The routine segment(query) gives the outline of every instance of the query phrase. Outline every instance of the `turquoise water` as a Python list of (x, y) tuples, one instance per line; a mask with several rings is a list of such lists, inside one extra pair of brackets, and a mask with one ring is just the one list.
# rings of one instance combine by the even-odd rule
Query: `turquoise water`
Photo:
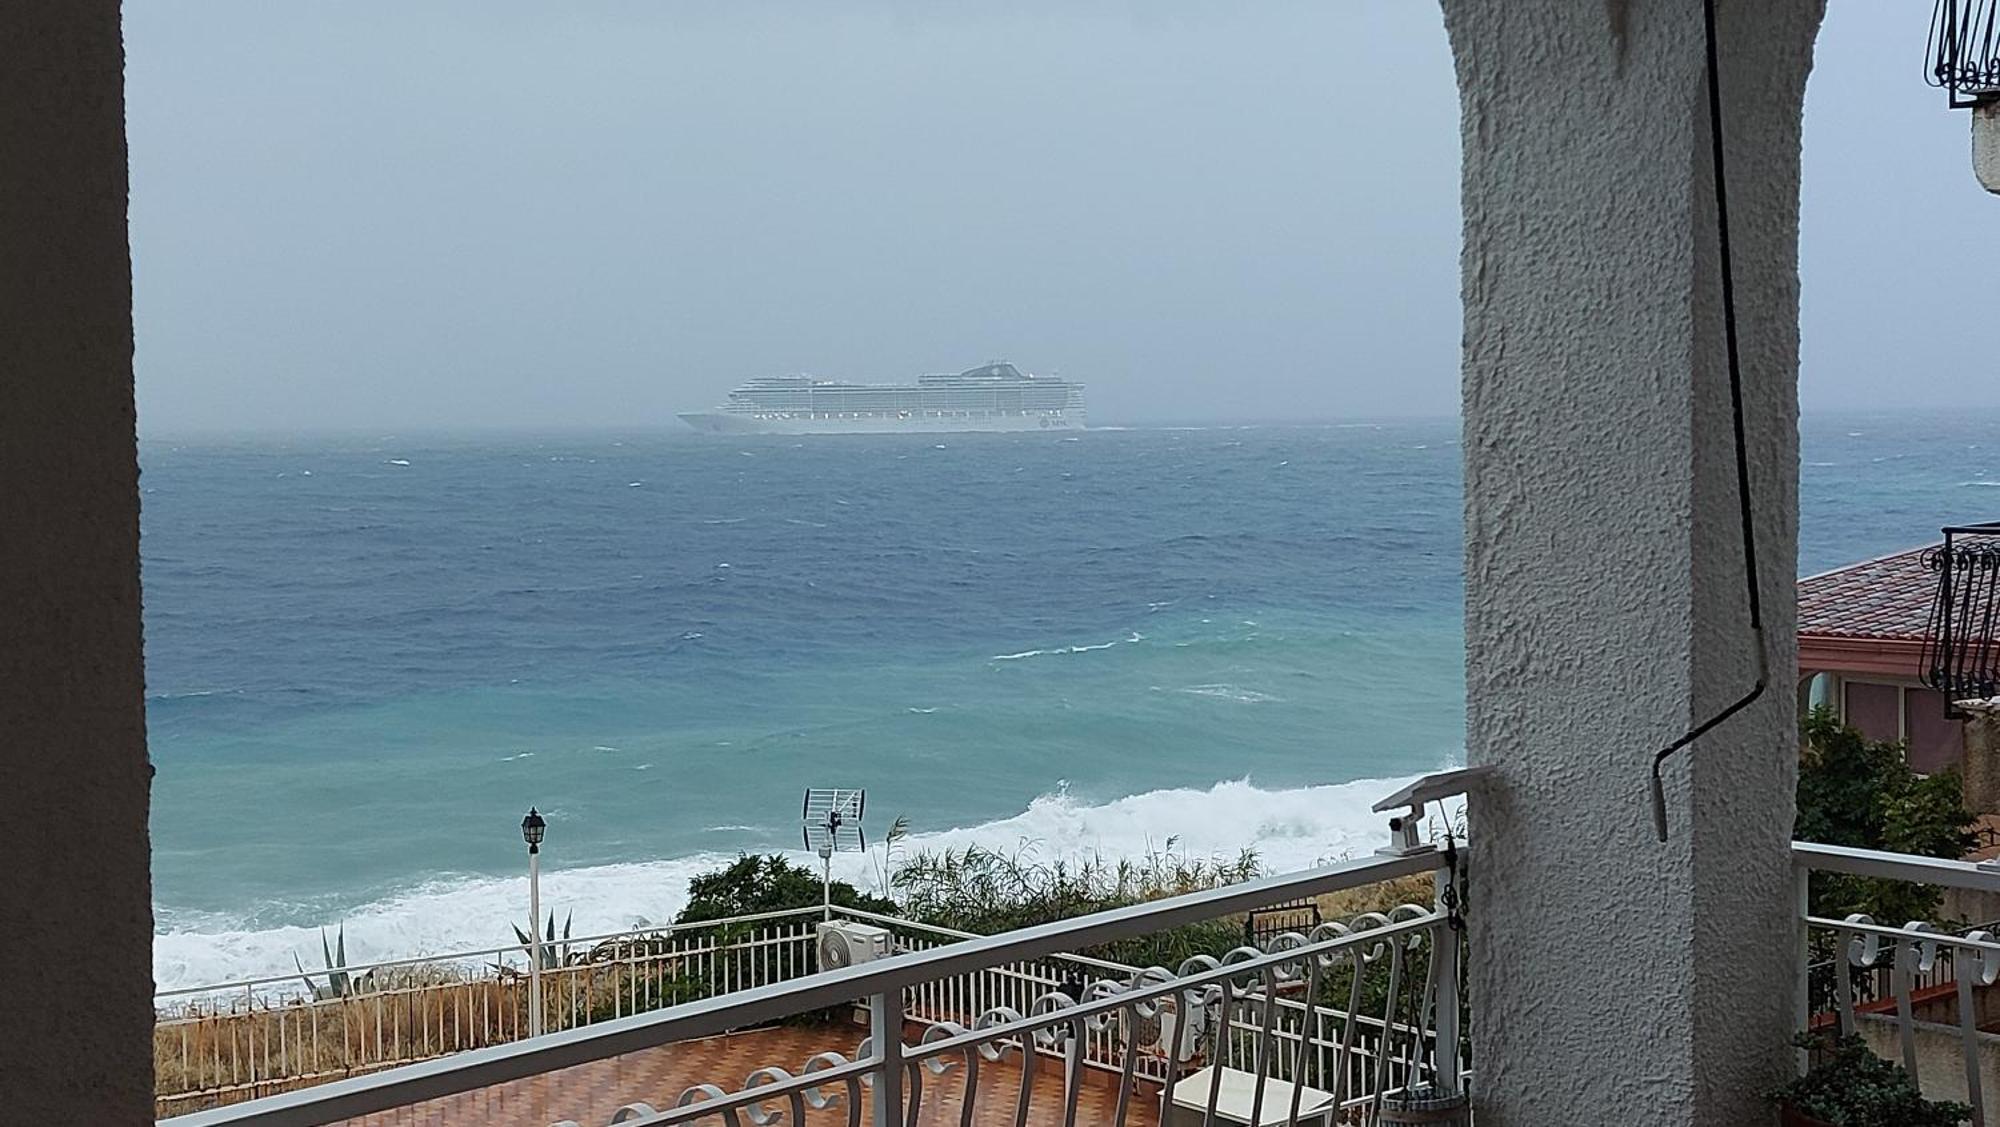
[[(798, 791), (806, 785), (867, 786), (873, 826), (906, 814), (922, 842), (1123, 854), (1167, 843), (1199, 853), (1255, 846), (1276, 866), (1372, 848), (1375, 826), (1364, 807), (1391, 781), (1453, 761), (1462, 745), (1460, 493), (1455, 421), (1296, 428), (1105, 430), (1079, 435), (739, 438), (674, 434), (148, 442), (142, 448), (159, 979), (174, 985), (287, 967), (319, 924), (345, 921), (356, 958), (502, 942), (523, 898), (517, 820), (532, 802), (550, 816), (547, 898), (594, 932), (671, 914), (691, 873), (736, 850), (796, 847)], [(1926, 540), (1942, 522), (1990, 516), (2000, 501), (2000, 415), (1806, 419), (1800, 568), (1808, 572)]]

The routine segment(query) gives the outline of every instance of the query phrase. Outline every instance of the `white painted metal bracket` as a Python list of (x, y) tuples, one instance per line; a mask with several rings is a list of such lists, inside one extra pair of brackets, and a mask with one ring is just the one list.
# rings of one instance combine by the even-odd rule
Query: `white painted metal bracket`
[(1388, 823), (1390, 843), (1375, 852), (1396, 857), (1431, 851), (1435, 846), (1420, 840), (1418, 834), (1426, 804), (1469, 793), (1481, 786), (1495, 772), (1492, 766), (1479, 766), (1425, 775), (1374, 804), (1372, 810), (1376, 812), (1405, 811), (1391, 816)]

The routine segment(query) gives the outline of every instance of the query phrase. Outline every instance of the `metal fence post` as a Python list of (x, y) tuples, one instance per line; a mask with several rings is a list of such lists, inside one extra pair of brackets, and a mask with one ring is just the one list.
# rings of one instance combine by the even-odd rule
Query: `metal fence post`
[(539, 1037), (543, 1031), (542, 990), (542, 945), (539, 912), (539, 849), (531, 842), (529, 857), (530, 912), (529, 975), (529, 1037)]
[[(1798, 932), (1797, 941), (1796, 1015), (1797, 1029), (1802, 1032), (1810, 1029), (1812, 1015), (1810, 925), (1810, 868), (1795, 859), (1793, 863)], [(1798, 1075), (1803, 1076), (1810, 1066), (1809, 1052), (1802, 1048), (1795, 1052), (1795, 1067)], [(1836, 958), (1842, 957), (1845, 952), (1837, 951)]]
[(1446, 1094), (1460, 1093), (1462, 1067), (1459, 999), (1461, 989), (1460, 918), (1453, 909), (1462, 893), (1454, 887), (1451, 869), (1440, 869), (1433, 875), (1438, 911), (1447, 915), (1433, 930), (1433, 957), (1436, 961), (1436, 990), (1434, 1022), (1436, 1086)]
[(871, 1043), (880, 1070), (875, 1078), (872, 1119), (873, 1127), (902, 1127), (904, 1076), (903, 1045), (902, 1040), (904, 1020), (902, 990), (898, 987), (873, 996), (869, 999)]

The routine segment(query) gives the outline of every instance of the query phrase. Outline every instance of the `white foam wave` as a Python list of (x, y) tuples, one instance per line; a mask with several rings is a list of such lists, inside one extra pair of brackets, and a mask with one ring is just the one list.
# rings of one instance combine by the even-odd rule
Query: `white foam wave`
[(1206, 684), (1186, 687), (1176, 690), (1181, 693), (1227, 700), (1235, 702), (1248, 704), (1282, 702), (1283, 698), (1271, 694), (1227, 684)]
[(147, 693), (145, 699), (155, 701), (203, 698), (223, 694), (232, 694), (241, 693), (240, 689), (222, 689), (218, 690), (196, 690), (176, 692), (164, 691)]
[(2000, 488), (2000, 481), (1988, 480), (1973, 480), (1960, 483), (1962, 487), (1977, 487)]
[[(342, 926), (350, 964), (462, 951), (512, 942), (512, 928), (526, 919), (526, 875), (515, 878), (469, 878), (431, 883), (356, 909), (326, 923), (329, 931)], [(594, 934), (671, 918), (685, 899), (689, 879), (730, 859), (730, 854), (708, 853), (664, 862), (634, 863), (543, 873), (543, 903), (574, 915), (574, 935)], [(310, 927), (242, 928), (224, 926), (172, 931), (154, 937), (154, 977), (159, 991), (243, 978), (295, 973), (294, 953), (310, 967), (319, 961), (320, 931)]]
[[(989, 660), (998, 662), (1003, 661), (1017, 661), (1035, 657), (1069, 655), (1110, 649), (1120, 644), (1118, 640), (1114, 640), (1097, 644), (1081, 644), (1045, 649), (1030, 650), (1012, 654), (994, 655)], [(1134, 642), (1141, 640), (1142, 636), (1135, 634), (1125, 641)]]
[[(1381, 822), (1368, 805), (1410, 780), (1398, 778), (1279, 790), (1259, 788), (1245, 778), (1202, 788), (1157, 790), (1092, 805), (1062, 792), (1040, 796), (1012, 818), (916, 834), (904, 840), (906, 851), (952, 849), (975, 845), (1046, 860), (1085, 856), (1134, 857), (1165, 848), (1171, 837), (1178, 852), (1193, 857), (1229, 857), (1253, 847), (1267, 871), (1289, 871), (1366, 852), (1380, 843)], [(445, 879), (348, 911), (343, 918), (351, 963), (441, 954), (510, 942), (528, 894), (525, 877)], [(661, 860), (544, 871), (543, 903), (573, 916), (575, 935), (596, 934), (669, 920), (684, 902), (690, 878), (732, 860), (733, 850)], [(182, 988), (253, 976), (294, 974), (294, 951), (310, 965), (316, 961), (320, 932), (310, 927), (251, 928), (207, 918), (155, 937), (154, 972), (159, 990)], [(864, 887), (873, 887), (880, 853), (838, 855), (835, 875)], [(752, 832), (752, 826), (709, 826), (710, 832)], [(795, 861), (811, 863), (809, 855), (793, 851)], [(921, 811), (908, 812), (921, 824)]]

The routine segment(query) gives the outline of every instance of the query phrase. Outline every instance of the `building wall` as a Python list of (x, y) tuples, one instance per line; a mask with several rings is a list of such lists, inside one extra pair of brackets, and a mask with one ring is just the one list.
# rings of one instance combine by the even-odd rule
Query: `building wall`
[(144, 737), (131, 313), (120, 9), (115, 0), (8, 0), (0, 5), (0, 830), (7, 852), (0, 902), (6, 937), (0, 944), (0, 1123), (138, 1125), (151, 1120), (151, 921), (147, 827), (149, 775)]
[[(1963, 766), (1964, 791), (1968, 808), (1981, 813), (2000, 812), (2000, 701), (1959, 703), (1970, 715), (1963, 728), (1964, 761)], [(2000, 905), (1990, 914), (1979, 914), (1966, 917), (1977, 920), (2000, 920)]]
[(1797, 925), (1788, 858), (1796, 767), (1795, 648), (1797, 225), (1800, 112), (1820, 6), (1815, 0), (1720, 0), (1737, 289), (1741, 315), (1749, 452), (1772, 690), (1667, 768), (1670, 842), (1655, 842), (1646, 794), (1651, 752), (1750, 688), (1756, 667), (1746, 622), (1705, 95), (1702, 5), (1595, 0), (1444, 0), (1462, 98), (1468, 760), (1497, 768), (1497, 782), (1472, 802), (1471, 966), (1479, 1122), (1484, 1126), (1758, 1124), (1772, 1115), (1758, 1094), (1790, 1073)]
[(2000, 99), (1991, 99), (1974, 108), (1971, 114), (1972, 162), (1976, 178), (1986, 190), (2000, 195)]
[[(1861, 669), (1829, 668), (1823, 663), (1815, 669), (1801, 668), (1802, 693), (1818, 695), (1841, 719), (1871, 740), (1906, 743), (1907, 759), (1914, 770), (1927, 774), (1947, 769), (1959, 770), (1965, 782), (1968, 806), (1981, 813), (2000, 808), (2000, 792), (1994, 788), (1994, 765), (1976, 753), (1965, 722), (1946, 717), (1944, 697), (1913, 677)], [(1823, 675), (1824, 680), (1815, 688), (1812, 676)]]
[[(1920, 1091), (1929, 1099), (1965, 1101), (1968, 1095), (1962, 1037), (1954, 1024), (1920, 1027), (1914, 1031), (1917, 1055), (1916, 1077)], [(1978, 1127), (2000, 1127), (2000, 1040), (1983, 1033), (1978, 1040), (1978, 1070), (1987, 1113)], [(1892, 1020), (1877, 1018), (1858, 1021), (1857, 1030), (1873, 1051), (1886, 1059), (1900, 1063), (1904, 1060), (1899, 1026)], [(1919, 1015), (1918, 1021), (1935, 1020)]]

